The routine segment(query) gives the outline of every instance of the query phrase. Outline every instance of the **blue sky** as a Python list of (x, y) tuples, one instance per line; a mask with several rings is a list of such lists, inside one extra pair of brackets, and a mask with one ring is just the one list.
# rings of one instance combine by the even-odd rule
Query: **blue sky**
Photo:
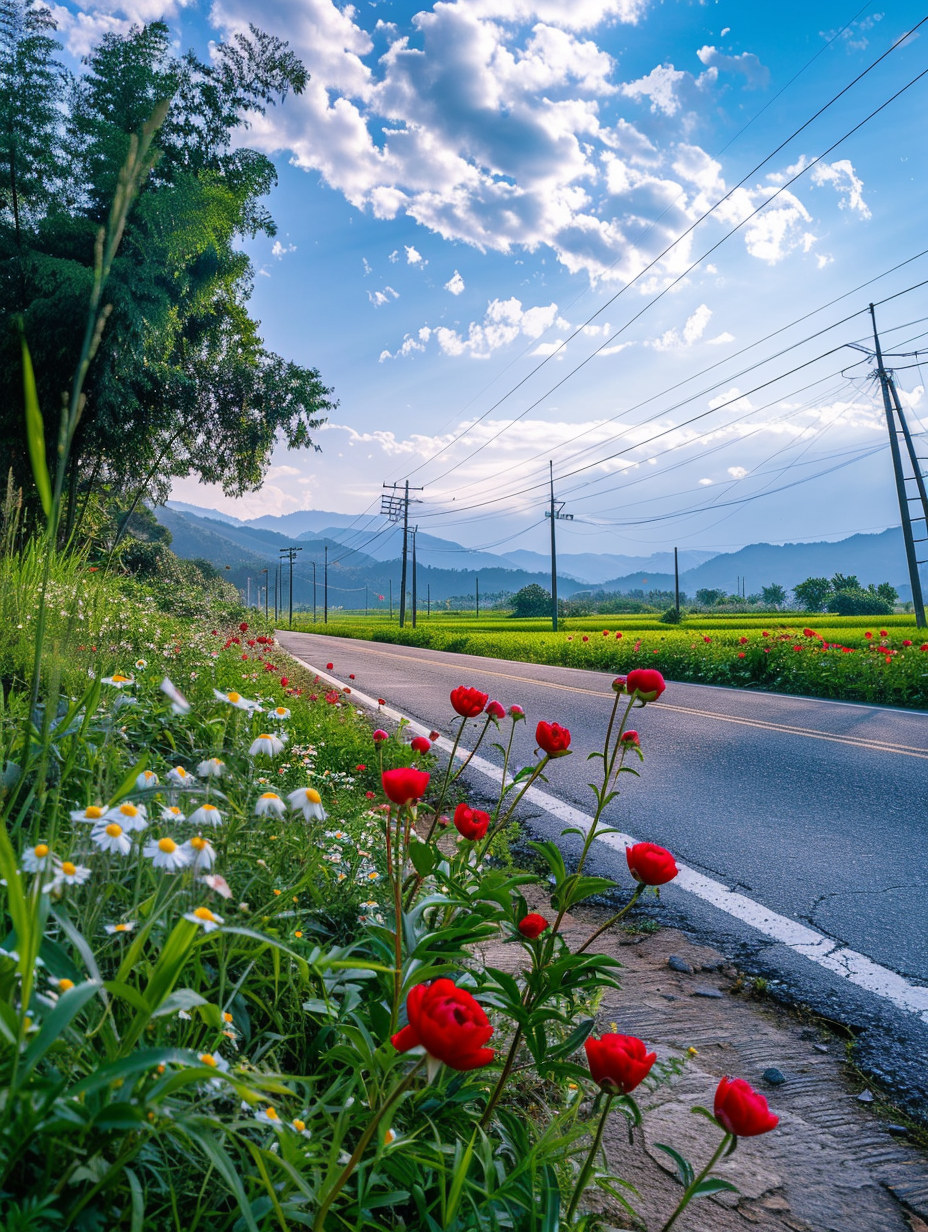
[[(834, 538), (898, 521), (885, 433), (864, 357), (848, 349), (782, 375), (829, 349), (867, 336), (865, 315), (804, 343), (806, 336), (928, 277), (926, 256), (740, 355), (736, 353), (926, 248), (923, 131), (927, 77), (787, 187), (787, 182), (927, 65), (925, 39), (916, 34), (761, 168), (686, 239), (679, 236), (922, 16), (917, 6), (827, 2), (766, 5), (655, 0), (456, 0), (428, 5), (384, 2), (337, 6), (329, 0), (217, 0), (213, 5), (160, 0), (90, 1), (57, 9), (63, 39), (76, 55), (100, 32), (163, 16), (177, 32), (178, 47), (199, 47), (253, 20), (290, 41), (313, 75), (306, 93), (258, 119), (241, 140), (273, 155), (281, 178), (269, 203), (280, 233), (250, 245), (256, 274), (252, 307), (269, 347), (318, 368), (341, 401), (314, 454), (277, 451), (263, 490), (237, 502), (188, 480), (177, 483), (174, 497), (246, 517), (316, 507), (358, 514), (377, 505), (384, 480), (425, 485), (419, 525), (469, 545), (543, 548), (547, 458), (576, 521), (563, 526), (563, 550), (646, 553), (672, 545), (725, 549), (758, 540)], [(928, 298), (922, 287), (878, 309), (887, 346), (919, 347)], [(898, 373), (917, 430), (926, 403), (917, 367)], [(723, 238), (779, 188), (784, 191), (729, 238)], [(784, 347), (787, 353), (742, 373)]]

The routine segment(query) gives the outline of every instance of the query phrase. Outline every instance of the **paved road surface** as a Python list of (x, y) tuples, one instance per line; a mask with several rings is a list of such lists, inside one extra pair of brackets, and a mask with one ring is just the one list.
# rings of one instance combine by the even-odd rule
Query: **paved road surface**
[[(628, 775), (609, 822), (637, 837), (670, 847), (679, 860), (783, 916), (810, 926), (918, 985), (928, 985), (928, 839), (925, 808), (928, 783), (928, 714), (688, 684), (672, 683), (660, 701), (633, 713), (646, 757), (639, 780)], [(608, 674), (306, 634), (279, 633), (282, 646), (318, 669), (334, 663), (332, 675), (344, 681), (354, 672), (356, 688), (447, 734), (453, 729), (449, 690), (460, 682), (477, 686), (505, 704), (519, 702), (530, 718), (520, 727), (517, 754), (521, 765), (532, 760), (536, 720), (556, 721), (571, 728), (574, 754), (552, 767), (548, 791), (585, 812), (592, 812), (587, 753), (600, 745), (613, 698)], [(803, 1000), (858, 1026), (897, 1019), (893, 1007), (865, 995), (782, 946), (772, 945), (743, 925), (681, 892), (664, 894), (667, 904), (740, 958), (760, 957), (760, 968), (794, 986)], [(928, 1015), (902, 1014), (895, 1034), (917, 1025), (923, 1057), (928, 1040)], [(596, 871), (626, 881), (615, 853), (599, 850)], [(556, 835), (563, 826), (535, 817), (535, 828)]]

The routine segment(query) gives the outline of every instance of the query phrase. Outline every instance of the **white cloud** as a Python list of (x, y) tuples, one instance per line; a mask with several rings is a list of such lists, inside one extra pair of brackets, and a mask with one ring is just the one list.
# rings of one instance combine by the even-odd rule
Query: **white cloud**
[(414, 246), (404, 246), (406, 256), (407, 264), (412, 265), (427, 264), (421, 255)]
[(369, 263), (366, 258), (362, 257), (362, 264), (363, 270), (365, 277), (371, 274), (373, 271), (372, 267)]
[[(297, 246), (293, 244), (283, 245), (279, 240), (275, 240), (271, 252), (274, 257), (280, 258), (297, 250)], [(369, 272), (369, 268), (365, 272)]]
[[(380, 359), (399, 358), (424, 350), (429, 338), (434, 338), (443, 354), (454, 357), (465, 356), (478, 359), (486, 359), (494, 352), (514, 342), (521, 337), (537, 339), (552, 327), (564, 331), (571, 329), (569, 323), (559, 315), (556, 303), (524, 309), (520, 300), (514, 297), (504, 301), (496, 299), (491, 302), (482, 321), (470, 323), (464, 332), (444, 326), (433, 328), (424, 325), (416, 335), (407, 335), (399, 349), (392, 353), (386, 350), (381, 353)], [(550, 354), (557, 346), (556, 342), (542, 344), (531, 353), (538, 355)]]
[(709, 486), (713, 484), (713, 480), (709, 478), (702, 478), (698, 481), (700, 486)]
[(705, 45), (697, 51), (697, 57), (705, 66), (719, 71), (739, 74), (745, 76), (747, 88), (764, 88), (769, 84), (770, 73), (755, 54), (747, 52), (732, 56), (721, 53), (713, 46)]
[(460, 295), (465, 289), (465, 284), (463, 279), (459, 272), (455, 270), (454, 274), (450, 280), (444, 284), (444, 289), (448, 291), (455, 296)]
[(822, 162), (816, 165), (812, 172), (812, 180), (816, 185), (831, 184), (840, 195), (839, 208), (857, 212), (862, 218), (870, 220), (871, 212), (863, 197), (863, 182), (856, 173), (850, 160), (842, 159), (830, 164)]
[(728, 474), (733, 478), (737, 480), (746, 477), (749, 472), (746, 468), (739, 466), (728, 467)]
[(390, 262), (395, 264), (399, 259), (399, 250), (395, 250), (389, 254), (388, 259)]
[(399, 298), (399, 294), (391, 286), (387, 285), (381, 290), (374, 292), (368, 292), (368, 299), (376, 309), (394, 300)]
[(633, 82), (622, 85), (622, 93), (628, 97), (637, 99), (646, 98), (650, 99), (652, 113), (662, 113), (667, 116), (674, 116), (680, 108), (676, 87), (688, 75), (684, 72), (674, 69), (673, 65), (659, 65), (645, 76)]
[(721, 345), (730, 343), (734, 341), (734, 336), (730, 333), (725, 331), (712, 338), (706, 340), (707, 345)]
[(660, 338), (654, 340), (648, 344), (658, 351), (668, 351), (691, 346), (701, 339), (704, 332), (712, 315), (712, 311), (705, 304), (701, 304), (686, 320), (681, 336), (676, 329), (667, 330)]

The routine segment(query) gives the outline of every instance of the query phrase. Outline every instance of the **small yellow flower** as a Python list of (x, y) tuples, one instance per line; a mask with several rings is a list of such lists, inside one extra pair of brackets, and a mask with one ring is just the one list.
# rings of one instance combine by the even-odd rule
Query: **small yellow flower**
[(209, 1053), (199, 1054), (199, 1061), (203, 1064), (212, 1067), (217, 1067), (217, 1062), (214, 1056)]
[(226, 1023), (233, 1023), (233, 1015), (227, 1011), (222, 1012), (222, 1020)]
[(687, 1050), (687, 1054), (690, 1058), (694, 1058), (699, 1055), (698, 1050), (694, 1046), (690, 1046)]
[(60, 992), (65, 992), (75, 987), (74, 981), (67, 978), (61, 978), (57, 981), (57, 985)]
[(293, 1127), (300, 1133), (304, 1132), (306, 1128), (305, 1122), (299, 1118), (295, 1118), (292, 1122)]
[(72, 863), (68, 861), (64, 861), (61, 866), (61, 870), (64, 875), (68, 877), (71, 877), (75, 875), (77, 871), (76, 866)]
[(300, 930), (296, 930), (294, 934), (295, 938), (302, 938), (304, 933)]
[(278, 889), (274, 889), (272, 893), (276, 896), (279, 896), (282, 892)]

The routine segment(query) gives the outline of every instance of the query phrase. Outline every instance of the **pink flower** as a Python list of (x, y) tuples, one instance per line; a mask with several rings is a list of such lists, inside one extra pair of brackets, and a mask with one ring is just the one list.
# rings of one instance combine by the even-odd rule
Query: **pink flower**
[(373, 732), (372, 739), (378, 743), (385, 741), (389, 739), (388, 733), (382, 729), (378, 729)]
[(505, 715), (505, 709), (497, 700), (490, 700), (485, 707), (485, 712), (490, 718), (497, 719), (502, 719)]
[(419, 735), (412, 740), (410, 746), (413, 751), (424, 754), (429, 752), (431, 745), (429, 740)]

